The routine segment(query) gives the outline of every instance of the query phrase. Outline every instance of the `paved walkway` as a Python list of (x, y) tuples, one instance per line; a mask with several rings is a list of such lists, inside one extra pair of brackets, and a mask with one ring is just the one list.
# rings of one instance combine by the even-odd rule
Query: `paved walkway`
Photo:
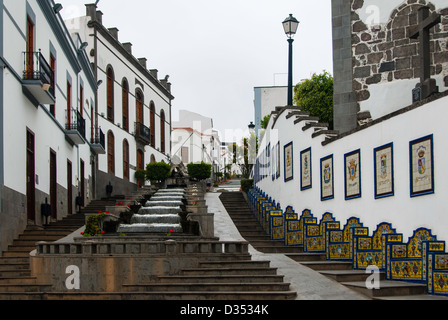
[[(296, 300), (366, 300), (366, 297), (351, 290), (342, 285), (337, 282), (326, 277), (317, 272), (294, 261), (282, 254), (267, 254), (259, 252), (250, 246), (249, 250), (254, 260), (270, 260), (272, 267), (278, 268), (278, 274), (284, 275), (285, 282), (291, 283), (291, 290), (298, 292)], [(215, 227), (215, 236), (220, 238), (223, 241), (244, 241), (244, 239), (240, 234), (219, 198), (220, 192), (208, 192), (205, 197), (209, 212), (214, 213)]]

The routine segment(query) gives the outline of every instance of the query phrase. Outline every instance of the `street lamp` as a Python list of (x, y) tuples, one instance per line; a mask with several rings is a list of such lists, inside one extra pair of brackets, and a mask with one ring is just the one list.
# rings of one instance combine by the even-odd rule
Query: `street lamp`
[(283, 23), (285, 33), (288, 37), (289, 47), (289, 61), (288, 84), (288, 106), (293, 106), (293, 77), (292, 73), (293, 73), (292, 69), (293, 61), (292, 57), (293, 51), (293, 47), (292, 45), (294, 40), (293, 38), (297, 31), (299, 25), (299, 21), (290, 14), (288, 18), (287, 17)]
[(248, 127), (249, 129), (249, 133), (251, 133), (255, 132), (255, 128), (256, 128), (255, 124), (252, 123), (254, 122), (251, 122)]

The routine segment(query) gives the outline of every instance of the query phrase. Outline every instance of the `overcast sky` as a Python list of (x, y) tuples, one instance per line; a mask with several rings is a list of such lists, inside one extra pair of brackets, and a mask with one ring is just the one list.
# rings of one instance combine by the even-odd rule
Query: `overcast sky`
[[(214, 119), (214, 126), (221, 134), (221, 139), (230, 141), (229, 130), (246, 130), (249, 123), (254, 120), (254, 87), (287, 85), (288, 59), (288, 43), (282, 27), (282, 21), (291, 13), (301, 22), (294, 43), (294, 83), (326, 70), (333, 73), (332, 60), (331, 0), (319, 0), (311, 2), (298, 0), (99, 0), (98, 7), (103, 13), (103, 24), (107, 27), (117, 27), (119, 31), (119, 41), (133, 43), (133, 53), (137, 58), (144, 57), (148, 58), (148, 69), (159, 69), (159, 79), (169, 75), (169, 80), (172, 84), (173, 104), (173, 121), (178, 119), (178, 111), (183, 109), (199, 113)], [(62, 16), (68, 18), (85, 15), (85, 3), (92, 3), (96, 0), (55, 0), (63, 5)]]

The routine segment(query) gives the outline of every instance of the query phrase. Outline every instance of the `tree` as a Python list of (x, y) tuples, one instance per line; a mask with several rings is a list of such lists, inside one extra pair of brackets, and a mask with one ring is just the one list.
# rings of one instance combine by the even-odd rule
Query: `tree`
[(249, 178), (257, 156), (258, 148), (258, 139), (255, 133), (251, 133), (249, 137), (242, 140), (241, 147), (234, 143), (229, 147), (229, 152), (232, 153), (233, 159), (233, 163), (239, 165), (242, 174), (242, 178), (245, 179)]
[(267, 115), (262, 119), (260, 125), (261, 123), (261, 128), (263, 129), (267, 129), (267, 127), (269, 123), (271, 116), (272, 115)]
[(310, 112), (310, 116), (319, 117), (320, 122), (328, 123), (331, 130), (333, 126), (333, 77), (327, 72), (325, 71), (321, 74), (314, 74), (311, 79), (306, 80), (303, 82), (298, 84), (294, 89), (294, 103), (304, 111)]
[(171, 167), (170, 165), (162, 162), (158, 162), (154, 163), (149, 163), (146, 168), (146, 179), (152, 182), (162, 182), (166, 180), (169, 176), (170, 175)]
[(199, 180), (203, 180), (207, 179), (211, 177), (212, 170), (212, 166), (213, 165), (202, 162), (200, 163), (189, 163), (187, 166), (188, 173), (190, 177)]

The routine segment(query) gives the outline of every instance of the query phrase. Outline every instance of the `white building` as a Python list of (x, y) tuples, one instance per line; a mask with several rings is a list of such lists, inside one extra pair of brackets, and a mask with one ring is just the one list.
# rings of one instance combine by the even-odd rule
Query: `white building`
[(89, 133), (94, 129), (91, 119), (95, 116), (91, 109), (94, 104), (97, 85), (85, 51), (79, 38), (70, 37), (58, 12), (58, 6), (51, 0), (31, 0), (25, 1), (1, 0), (0, 47), (1, 67), (0, 74), (0, 249), (4, 250), (9, 243), (28, 225), (41, 225), (46, 222), (41, 211), (41, 204), (51, 204), (51, 220), (57, 220), (76, 212), (75, 200), (78, 194), (85, 204), (92, 200), (94, 193), (94, 169), (91, 164), (96, 152), (105, 151), (102, 147), (89, 139)]
[(132, 43), (123, 43), (119, 41), (117, 28), (106, 28), (102, 23), (102, 12), (97, 10), (96, 4), (87, 4), (85, 16), (66, 21), (72, 34), (78, 35), (87, 43), (90, 61), (93, 67), (96, 79), (100, 82), (95, 109), (96, 121), (100, 133), (104, 134), (107, 154), (98, 157), (97, 195), (101, 197), (106, 194), (105, 188), (110, 182), (114, 188), (114, 194), (126, 194), (135, 189), (138, 183), (134, 176), (135, 170), (144, 169), (149, 162), (170, 162), (171, 120), (171, 102), (174, 98), (171, 93), (171, 85), (168, 81), (168, 76), (159, 81), (157, 69), (147, 70), (147, 58), (137, 58), (132, 55)]
[(208, 163), (213, 165), (213, 172), (222, 172), (224, 167), (223, 158), (221, 152), (221, 142), (218, 131), (213, 129), (213, 119), (201, 115), (196, 113), (185, 110), (179, 110), (179, 121), (173, 123), (173, 130), (172, 135), (173, 139), (172, 152), (173, 156), (171, 161), (179, 163), (181, 162), (185, 164), (203, 162)]
[(276, 107), (283, 106), (287, 104), (287, 86), (272, 86), (270, 87), (254, 87), (254, 99), (255, 125), (255, 129), (257, 133), (261, 130), (261, 122), (265, 117), (269, 115), (274, 111)]

